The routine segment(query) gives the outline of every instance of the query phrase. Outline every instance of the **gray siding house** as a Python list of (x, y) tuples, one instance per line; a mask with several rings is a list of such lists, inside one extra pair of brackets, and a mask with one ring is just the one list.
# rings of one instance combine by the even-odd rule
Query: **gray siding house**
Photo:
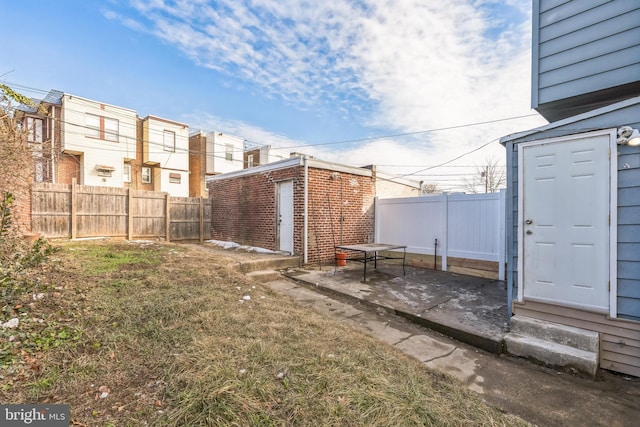
[(550, 122), (572, 116), (629, 98), (629, 93), (640, 93), (640, 26), (640, 3), (636, 0), (599, 0), (579, 1), (557, 0), (534, 0), (532, 18), (532, 106)]
[[(622, 127), (640, 129), (640, 2), (636, 0), (590, 1), (533, 0), (533, 44), (532, 106), (552, 123), (542, 127), (503, 137), (501, 141), (507, 152), (507, 230), (509, 307), (513, 309), (512, 332), (506, 342), (507, 352), (537, 359), (544, 363), (570, 367), (593, 366), (585, 369), (595, 375), (597, 367), (640, 377), (640, 146), (634, 145)], [(560, 332), (541, 332), (555, 329)]]

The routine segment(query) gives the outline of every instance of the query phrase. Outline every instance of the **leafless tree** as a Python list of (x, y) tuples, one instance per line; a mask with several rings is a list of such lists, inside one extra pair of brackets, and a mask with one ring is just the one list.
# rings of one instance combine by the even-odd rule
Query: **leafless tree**
[(28, 105), (32, 102), (27, 98), (11, 90), (8, 86), (0, 84), (0, 188), (0, 192), (4, 192), (8, 191), (17, 192), (26, 186), (32, 169), (31, 160), (31, 153), (27, 141), (27, 132), (19, 127), (13, 117), (12, 110), (14, 102)]
[(484, 164), (476, 167), (476, 171), (471, 178), (465, 178), (464, 181), (466, 191), (472, 193), (491, 193), (499, 191), (499, 189), (504, 188), (506, 181), (506, 175), (504, 169), (495, 158), (487, 158)]
[(440, 192), (440, 191), (436, 183), (422, 183), (422, 194), (436, 194)]

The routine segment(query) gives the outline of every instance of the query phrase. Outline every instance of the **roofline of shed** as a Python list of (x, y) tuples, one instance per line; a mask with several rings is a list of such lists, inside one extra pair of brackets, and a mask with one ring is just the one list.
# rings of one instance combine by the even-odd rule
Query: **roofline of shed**
[(612, 112), (624, 108), (634, 105), (640, 104), (640, 96), (626, 99), (626, 100), (593, 110), (550, 123), (540, 127), (508, 135), (500, 138), (500, 142), (503, 146), (509, 142), (535, 134), (543, 132), (560, 127)]
[[(261, 173), (298, 166), (304, 166), (304, 155), (291, 158), (250, 168), (221, 174), (207, 177), (205, 182), (215, 181)], [(307, 158), (307, 165), (311, 168), (322, 169), (362, 176), (372, 176), (372, 170), (335, 163), (315, 159)]]

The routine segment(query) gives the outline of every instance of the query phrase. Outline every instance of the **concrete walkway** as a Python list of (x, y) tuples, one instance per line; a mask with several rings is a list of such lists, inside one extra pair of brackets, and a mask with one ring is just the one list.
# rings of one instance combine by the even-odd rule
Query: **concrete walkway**
[[(540, 426), (635, 426), (640, 418), (640, 379), (616, 375), (602, 370), (595, 381), (531, 364), (525, 360), (507, 356), (496, 350), (507, 328), (506, 291), (502, 282), (429, 270), (408, 268), (406, 277), (395, 267), (379, 267), (378, 271), (367, 272), (367, 283), (362, 283), (362, 268), (358, 266), (339, 269), (310, 270), (292, 269), (285, 273), (292, 281), (285, 278), (267, 283), (271, 288), (292, 298), (298, 302), (359, 329), (423, 362), (427, 367), (452, 375), (483, 396), (488, 403)], [(450, 337), (455, 336), (475, 346)]]

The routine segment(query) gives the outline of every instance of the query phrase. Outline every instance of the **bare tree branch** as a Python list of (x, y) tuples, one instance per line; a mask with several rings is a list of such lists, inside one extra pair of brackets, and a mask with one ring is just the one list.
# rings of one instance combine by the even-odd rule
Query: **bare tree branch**
[(465, 190), (470, 193), (492, 193), (498, 191), (505, 186), (506, 180), (505, 172), (499, 163), (496, 158), (487, 158), (484, 165), (476, 167), (476, 172), (471, 179), (464, 178)]

